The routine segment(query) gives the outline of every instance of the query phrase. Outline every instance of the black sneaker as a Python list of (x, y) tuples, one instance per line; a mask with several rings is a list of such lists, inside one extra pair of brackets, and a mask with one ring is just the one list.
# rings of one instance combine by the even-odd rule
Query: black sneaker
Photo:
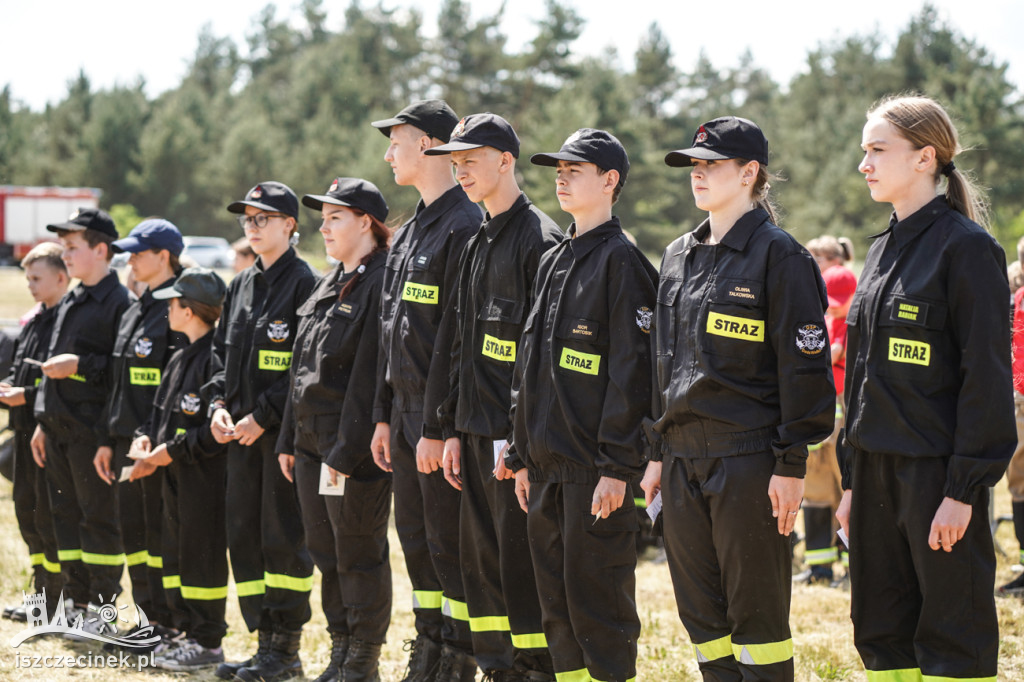
[(160, 666), (163, 669), (176, 672), (189, 672), (221, 664), (225, 661), (223, 652), (221, 648), (213, 649), (206, 648), (191, 639), (188, 644), (179, 648), (177, 654), (164, 659)]
[(1013, 580), (999, 587), (996, 591), (997, 596), (1005, 597), (1014, 596), (1024, 597), (1024, 573), (1022, 573)]

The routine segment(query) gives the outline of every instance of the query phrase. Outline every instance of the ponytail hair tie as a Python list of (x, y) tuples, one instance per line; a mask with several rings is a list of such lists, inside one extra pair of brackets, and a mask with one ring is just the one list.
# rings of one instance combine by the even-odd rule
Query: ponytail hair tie
[(951, 159), (947, 164), (942, 167), (940, 171), (945, 177), (950, 177), (956, 169), (954, 162)]

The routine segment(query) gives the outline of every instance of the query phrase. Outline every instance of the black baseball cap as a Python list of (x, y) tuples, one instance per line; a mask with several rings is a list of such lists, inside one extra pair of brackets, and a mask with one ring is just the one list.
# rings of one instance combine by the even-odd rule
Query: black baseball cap
[(79, 209), (69, 217), (67, 222), (47, 225), (47, 230), (54, 232), (59, 230), (68, 231), (82, 231), (88, 229), (99, 232), (116, 239), (119, 235), (114, 222), (110, 215), (101, 209), (89, 207), (84, 207)]
[(507, 120), (492, 113), (481, 113), (468, 116), (459, 121), (451, 133), (450, 142), (424, 151), (425, 155), (440, 155), (488, 146), (503, 152), (509, 152), (518, 159), (520, 148), (520, 140)]
[(715, 118), (700, 126), (694, 136), (691, 147), (670, 152), (665, 156), (665, 163), (670, 166), (681, 167), (693, 165), (693, 159), (708, 160), (743, 159), (758, 161), (762, 165), (768, 166), (768, 142), (760, 128), (750, 120), (733, 116)]
[(624, 186), (630, 164), (625, 149), (616, 137), (606, 131), (590, 128), (581, 128), (567, 138), (557, 153), (535, 153), (531, 158), (532, 164), (555, 167), (558, 161), (567, 161), (593, 163), (603, 170), (617, 170), (620, 176), (619, 184)]
[(452, 131), (460, 119), (448, 104), (442, 100), (436, 99), (418, 101), (411, 104), (391, 118), (372, 122), (372, 126), (378, 128), (386, 136), (390, 136), (390, 129), (394, 126), (404, 124), (412, 125), (433, 137), (448, 143)]
[(355, 178), (339, 177), (334, 179), (325, 195), (315, 195), (307, 194), (303, 196), (302, 203), (309, 208), (320, 210), (324, 204), (329, 204), (354, 208), (362, 211), (383, 222), (387, 217), (389, 210), (383, 196), (375, 184), (365, 180)]
[(114, 241), (111, 245), (113, 251), (117, 253), (123, 252), (136, 253), (151, 249), (166, 250), (176, 256), (180, 255), (184, 247), (182, 236), (178, 228), (170, 222), (161, 218), (143, 220), (133, 229), (127, 237)]
[(258, 184), (248, 191), (244, 200), (231, 203), (226, 209), (232, 213), (243, 214), (246, 206), (251, 206), (264, 211), (281, 213), (297, 219), (299, 211), (297, 195), (287, 186), (282, 183), (273, 181), (267, 181)]
[(173, 285), (152, 292), (152, 298), (157, 299), (166, 299), (182, 297), (204, 304), (214, 306), (221, 306), (228, 290), (223, 280), (214, 271), (201, 267), (194, 267), (183, 270)]

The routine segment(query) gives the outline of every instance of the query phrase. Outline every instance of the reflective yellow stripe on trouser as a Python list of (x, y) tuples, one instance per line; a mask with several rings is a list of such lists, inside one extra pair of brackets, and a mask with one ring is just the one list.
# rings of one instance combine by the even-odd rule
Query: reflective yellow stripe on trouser
[(699, 662), (707, 662), (733, 655), (733, 652), (730, 634), (724, 637), (699, 644), (694, 645), (695, 656)]
[(464, 602), (459, 601), (444, 597), (442, 607), (442, 614), (456, 620), (467, 622), (470, 621), (468, 610), (468, 605)]
[(832, 547), (829, 548), (805, 551), (805, 560), (807, 564), (811, 566), (818, 565), (830, 565), (838, 559), (838, 548)]
[(868, 682), (921, 682), (922, 676), (920, 669), (915, 668), (911, 669), (904, 669), (881, 671), (876, 671), (866, 670)]
[(162, 585), (165, 590), (173, 589), (177, 589), (181, 587), (181, 582), (180, 575), (165, 575), (162, 579)]
[(130, 567), (142, 564), (146, 564), (149, 556), (148, 551), (144, 550), (131, 553), (126, 555), (126, 564)]
[(58, 550), (58, 561), (78, 561), (82, 560), (82, 553), (80, 549), (74, 549), (70, 550)]
[(308, 592), (312, 590), (314, 579), (313, 575), (303, 578), (298, 578), (282, 574), (276, 574), (264, 572), (264, 581), (267, 588), (285, 589), (298, 592)]
[(245, 581), (240, 583), (236, 583), (236, 592), (238, 597), (244, 597), (260, 595), (265, 593), (265, 585), (264, 580), (254, 580), (252, 581)]
[(115, 554), (101, 554), (82, 551), (81, 556), (83, 563), (94, 565), (111, 566), (118, 566), (124, 564), (126, 558), (123, 553)]
[[(573, 671), (557, 673), (555, 673), (555, 678), (557, 682), (604, 682), (591, 676), (586, 668)], [(634, 677), (629, 679), (625, 682), (635, 682), (636, 678)]]
[(42, 566), (47, 572), (56, 574), (61, 572), (60, 564), (55, 562), (48, 561), (43, 553), (30, 554), (30, 558), (31, 566)]
[(443, 595), (442, 591), (418, 590), (413, 590), (412, 596), (413, 602), (413, 609), (439, 609), (442, 607)]
[(199, 601), (213, 601), (227, 598), (228, 590), (228, 586), (218, 587), (197, 587), (180, 585), (181, 595), (184, 599)]
[(922, 674), (920, 678), (917, 678), (926, 682), (996, 682), (997, 678), (996, 676), (988, 677), (964, 678), (955, 678), (951, 677), (926, 675)]
[(748, 665), (768, 665), (785, 661), (793, 658), (793, 643), (792, 638), (784, 641), (760, 644), (732, 644), (733, 655), (738, 662)]
[(162, 569), (163, 565), (162, 556), (147, 555), (146, 563), (149, 568), (153, 568)]
[(520, 634), (512, 633), (511, 636), (513, 646), (519, 649), (544, 649), (548, 647), (546, 637), (543, 632), (535, 633)]
[(510, 626), (508, 617), (504, 616), (489, 616), (485, 617), (468, 617), (471, 632), (510, 632)]

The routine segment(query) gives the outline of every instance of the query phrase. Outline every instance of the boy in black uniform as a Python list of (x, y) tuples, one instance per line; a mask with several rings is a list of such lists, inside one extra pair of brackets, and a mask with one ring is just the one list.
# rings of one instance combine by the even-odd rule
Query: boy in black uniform
[[(397, 185), (414, 185), (422, 196), (415, 213), (395, 234), (386, 266), (381, 303), (381, 352), (373, 418), (377, 424), (371, 446), (377, 464), (386, 470), (394, 469), (395, 520), (412, 586), (417, 631), (406, 680), (473, 679), (475, 668), (458, 555), (458, 524), (459, 496), (440, 473), (444, 443), (436, 411), (447, 392), (451, 348), (434, 342), (441, 335), (442, 317), (454, 298), (459, 259), (466, 243), (479, 225), (483, 215), (455, 182), (446, 159), (426, 156), (425, 150), (448, 141), (458, 119), (446, 102), (428, 99), (408, 106), (393, 118), (372, 123), (391, 140), (384, 159), (392, 165)], [(443, 324), (455, 322), (450, 315)]]
[[(130, 303), (128, 291), (109, 268), (111, 242), (119, 237), (112, 218), (100, 209), (83, 208), (64, 223), (46, 226), (57, 234), (64, 247), (63, 258), (70, 276), (81, 281), (59, 304), (34, 408), (39, 425), (32, 440), (32, 453), (38, 465), (45, 467), (62, 571), (65, 582), (65, 597), (73, 600), (76, 610), (112, 602), (121, 590), (119, 582), (125, 559), (117, 520), (116, 495), (95, 472), (92, 461), (98, 446), (107, 436), (105, 402), (110, 389), (111, 356), (121, 316)], [(116, 631), (116, 625), (86, 614), (84, 630), (95, 633)]]
[(523, 324), (530, 307), (532, 288), (541, 254), (562, 241), (562, 231), (521, 192), (514, 176), (520, 146), (518, 137), (505, 119), (485, 112), (464, 118), (453, 131), (451, 143), (427, 150), (428, 155), (451, 154), (456, 179), (472, 201), (483, 202), (488, 212), (477, 234), (469, 242), (461, 260), (455, 305), (455, 338), (443, 345), (452, 347), (449, 396), (437, 411), (445, 439), (444, 466), (446, 479), (462, 492), (460, 511), (460, 552), (475, 658), (490, 680), (526, 679), (528, 671), (536, 672), (530, 679), (554, 679), (541, 625), (541, 613), (526, 534), (526, 518), (519, 509), (513, 485), (499, 455), (512, 428), (508, 418), (512, 375)]
[(557, 167), (556, 191), (561, 207), (575, 218), (567, 239), (544, 255), (539, 267), (532, 309), (522, 338), (512, 398), (514, 438), (506, 455), (506, 466), (515, 471), (517, 496), (528, 515), (528, 531), (543, 614), (544, 629), (557, 677), (623, 682), (634, 678), (640, 624), (635, 605), (636, 536), (639, 526), (633, 498), (627, 484), (640, 472), (643, 456), (642, 422), (648, 417), (651, 387), (650, 332), (657, 273), (641, 252), (627, 240), (611, 210), (630, 168), (624, 148), (615, 137), (604, 131), (584, 128), (569, 137), (558, 153), (533, 155), (532, 163)]
[[(29, 442), (37, 424), (32, 411), (37, 385), (42, 375), (39, 366), (25, 360), (45, 361), (58, 303), (67, 291), (69, 280), (66, 268), (61, 258), (61, 246), (47, 241), (33, 248), (21, 262), (31, 295), (42, 307), (25, 325), (18, 338), (11, 373), (0, 385), (0, 402), (9, 409), (9, 423), (14, 432), (14, 455), (13, 496), (19, 529), (29, 549), (35, 590), (46, 590), (48, 613), (52, 613), (61, 590), (60, 569), (44, 471), (35, 465)], [(4, 617), (19, 621), (26, 621), (24, 605), (4, 610)]]

